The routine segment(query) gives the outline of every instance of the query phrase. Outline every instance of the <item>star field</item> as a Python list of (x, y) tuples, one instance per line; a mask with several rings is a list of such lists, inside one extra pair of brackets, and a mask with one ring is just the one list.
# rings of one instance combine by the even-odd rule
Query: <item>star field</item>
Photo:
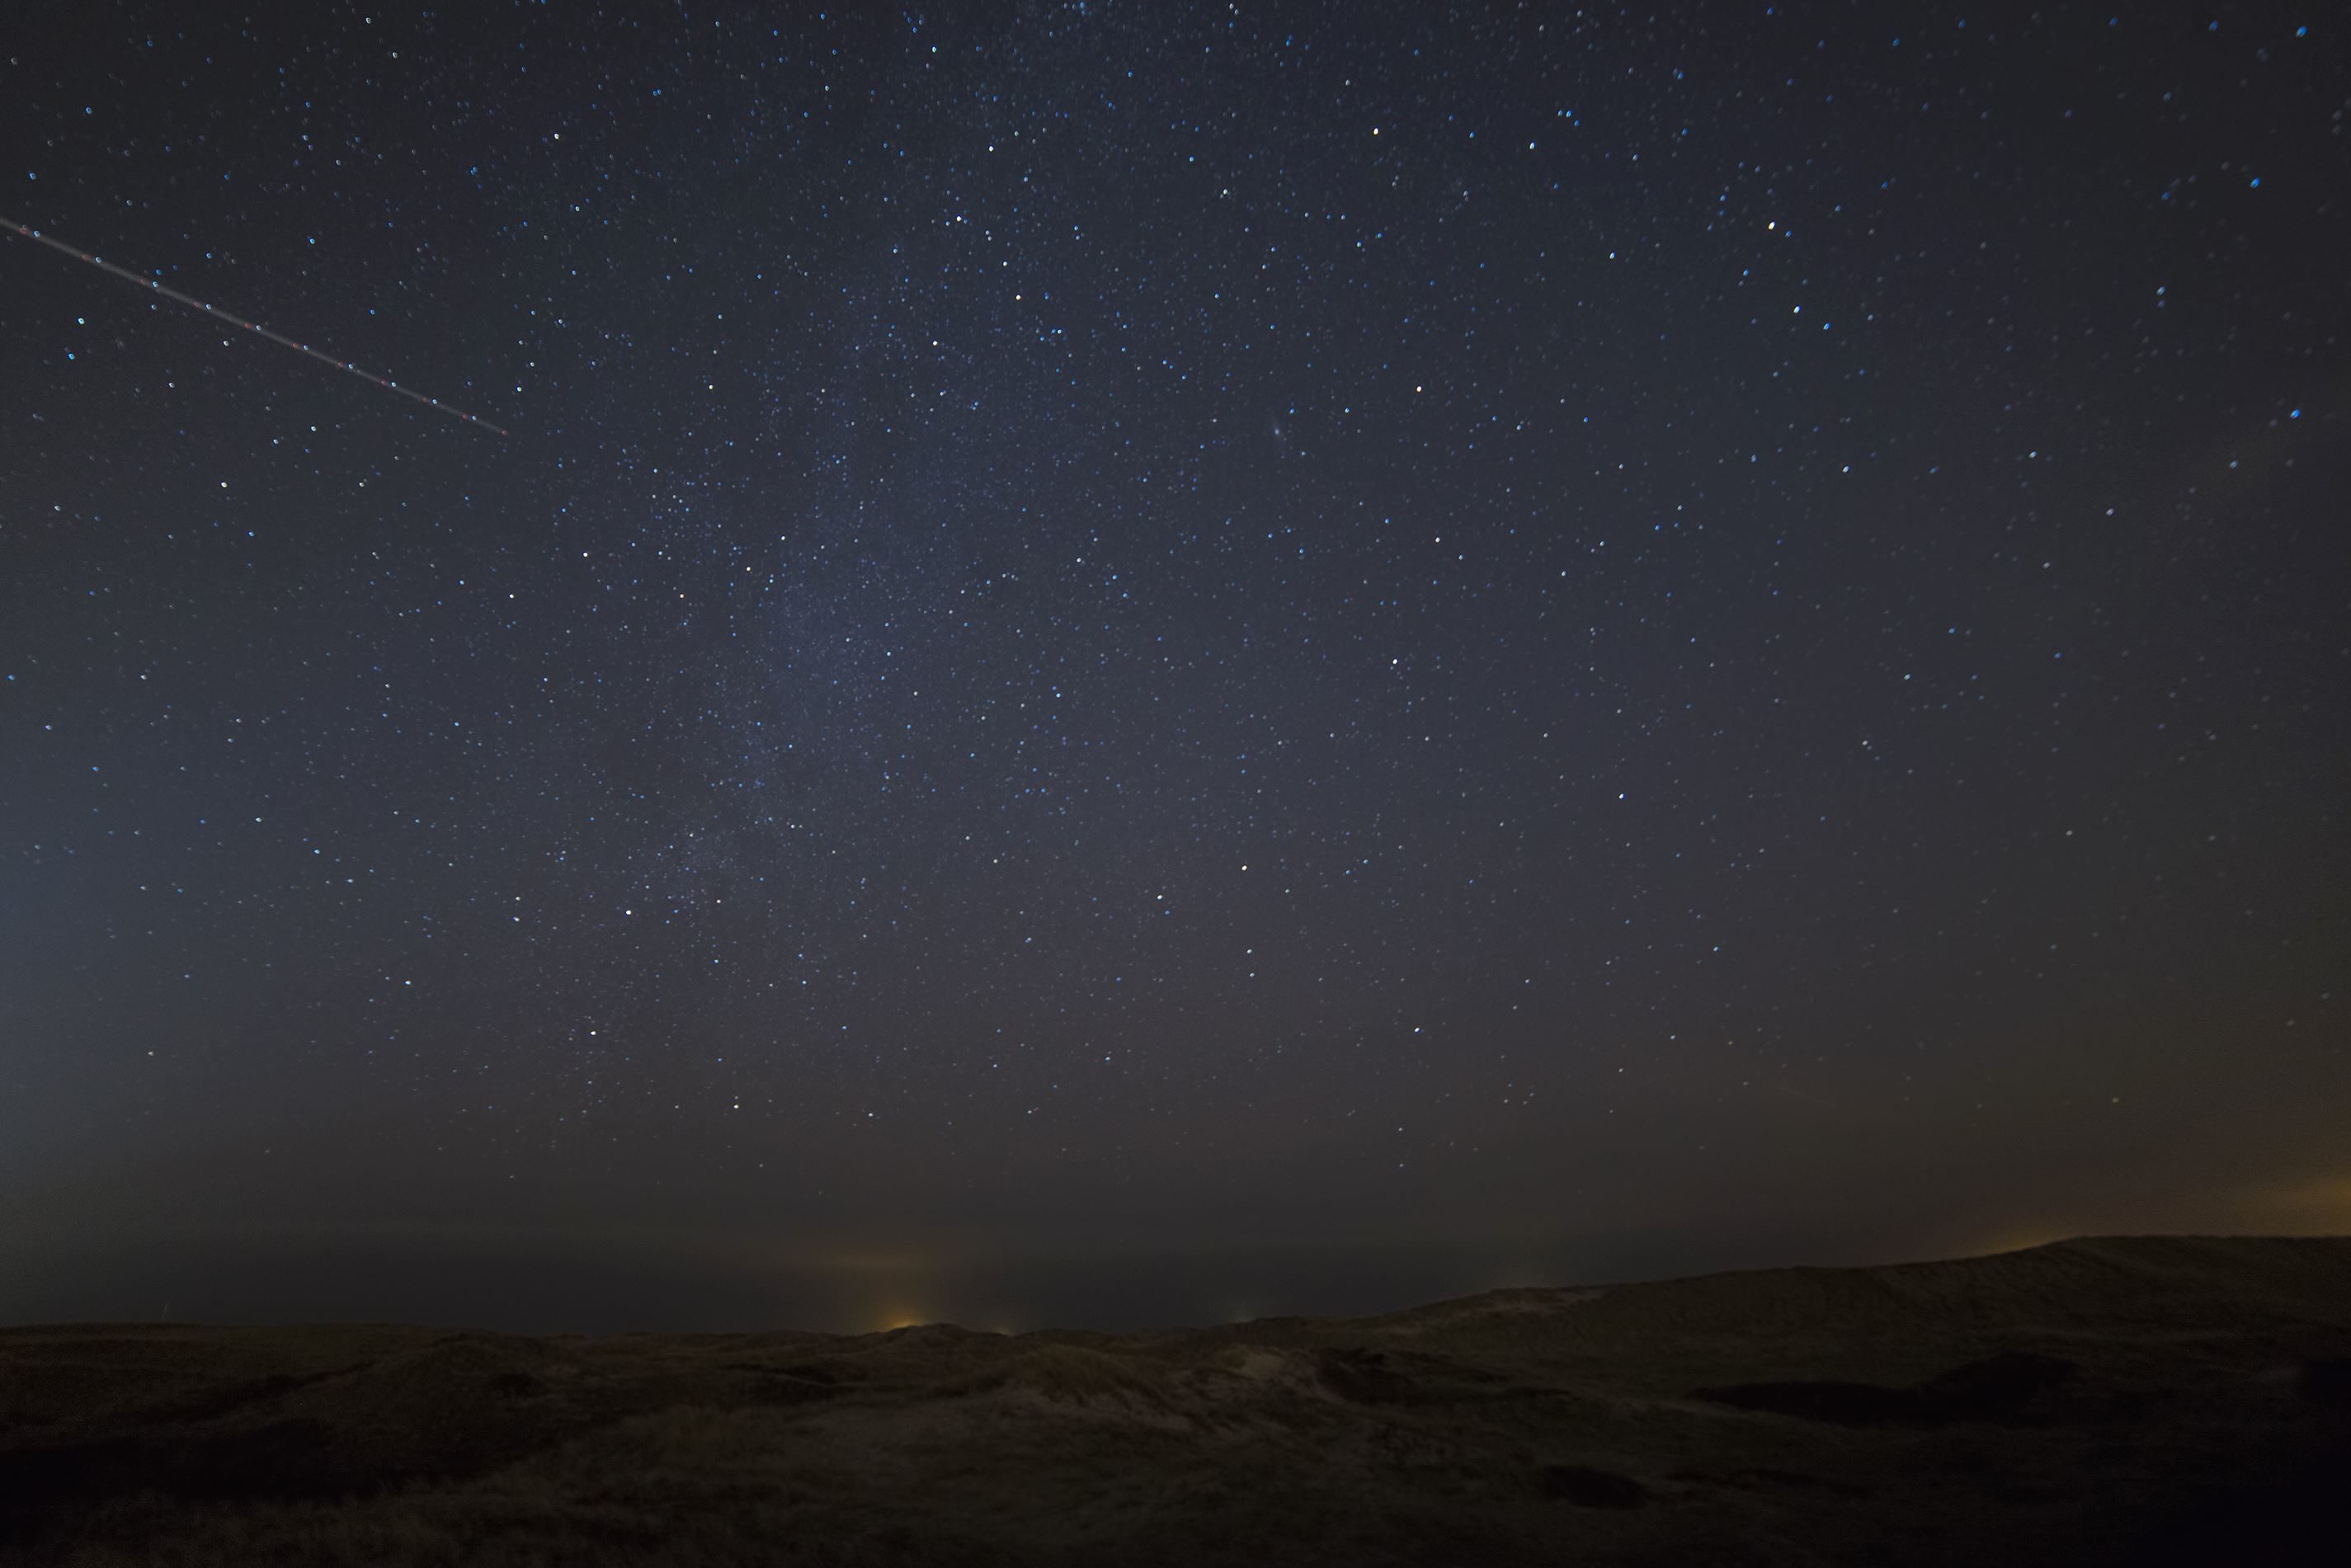
[[(420, 16), (333, 4), (231, 16), (128, 5), (0, 25), (5, 214), (513, 431), (471, 429), (9, 235), (0, 250), (0, 1154), (19, 1246), (211, 1246), (206, 1238), (565, 1237), (593, 1257), (687, 1236), (731, 1270), (802, 1255), (1084, 1259), (1233, 1245), (1486, 1248), (1453, 1273), (1884, 1258), (2085, 1228), (2341, 1228), (2348, 1220), (2345, 821), (2351, 55), (2328, 8), (1358, 6), (1021, 5), (953, 9), (494, 6)], [(152, 1311), (26, 1284), (8, 1312)], [(455, 1293), (421, 1310), (482, 1320), (500, 1301)], [(1190, 1310), (1159, 1298), (1101, 1309), (1142, 1322)]]

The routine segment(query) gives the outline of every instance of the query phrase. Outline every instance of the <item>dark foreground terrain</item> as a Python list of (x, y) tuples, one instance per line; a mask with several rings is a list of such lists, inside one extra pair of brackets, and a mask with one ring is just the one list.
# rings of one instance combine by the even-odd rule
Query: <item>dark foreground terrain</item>
[(43, 1327), (0, 1332), (0, 1561), (11, 1563), (1945, 1563), (2351, 1562), (2351, 1239), (2083, 1239), (1981, 1260), (1859, 1270), (1793, 1269), (1589, 1290), (1516, 1290), (1359, 1321), (1285, 1320), (1116, 1336), (1062, 1331), (1003, 1337), (936, 1325), (849, 1338), (809, 1333), (532, 1339), (402, 1328)]

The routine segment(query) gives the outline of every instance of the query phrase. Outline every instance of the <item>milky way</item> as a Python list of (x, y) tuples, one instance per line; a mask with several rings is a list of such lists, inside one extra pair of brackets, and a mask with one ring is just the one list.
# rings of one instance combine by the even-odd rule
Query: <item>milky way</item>
[[(9, 26), (0, 112), (12, 213), (499, 419), (503, 442), (397, 402), (11, 240), (0, 263), (0, 1166), (20, 1247), (86, 1249), (0, 1292), (0, 1313), (150, 1312), (148, 1275), (86, 1249), (217, 1260), (227, 1246), (563, 1246), (592, 1261), (687, 1246), (701, 1268), (925, 1270), (1314, 1244), (1444, 1255), (1413, 1291), (1607, 1271), (1917, 1255), (2089, 1228), (2340, 1228), (2349, 1221), (2344, 710), (2351, 52), (2325, 7), (1988, 16), (1953, 8), (1018, 5), (926, 11), (469, 9), (424, 19), (330, 5), (256, 23), (139, 5)], [(508, 1298), (455, 1277), (407, 1312), (486, 1322)], [(747, 1315), (753, 1296), (632, 1306), (648, 1326)], [(1259, 1281), (1255, 1307), (1387, 1305)], [(1097, 1305), (1105, 1322), (1223, 1309), (1160, 1296)]]

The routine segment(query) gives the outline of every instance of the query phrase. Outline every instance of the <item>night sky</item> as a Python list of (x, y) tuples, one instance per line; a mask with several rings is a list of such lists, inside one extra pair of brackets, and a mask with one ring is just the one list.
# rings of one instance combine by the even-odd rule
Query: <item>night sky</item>
[(1278, 1311), (1364, 1312), (1503, 1284), (1949, 1254), (2087, 1231), (2351, 1229), (2351, 44), (2339, 6), (1049, 5), (804, 7), (54, 5), (0, 24), (0, 214), (508, 429), (501, 438), (8, 234), (0, 256), (0, 1317), (409, 1318), (535, 1328), (1178, 1322)]

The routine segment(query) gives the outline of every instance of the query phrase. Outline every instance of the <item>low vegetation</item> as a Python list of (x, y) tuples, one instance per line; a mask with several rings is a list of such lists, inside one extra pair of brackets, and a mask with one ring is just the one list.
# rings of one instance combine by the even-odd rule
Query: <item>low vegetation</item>
[(530, 1564), (1421, 1563), (1949, 1563), (2336, 1561), (2351, 1516), (2351, 1240), (2141, 1239), (2073, 1241), (1992, 1258), (1882, 1269), (1770, 1270), (1593, 1291), (1513, 1291), (1355, 1322), (1283, 1320), (1120, 1336), (1068, 1332), (1001, 1336), (936, 1325), (879, 1333), (536, 1339), (371, 1325), (287, 1330), (108, 1325), (0, 1331), (0, 1562), (67, 1564)]

